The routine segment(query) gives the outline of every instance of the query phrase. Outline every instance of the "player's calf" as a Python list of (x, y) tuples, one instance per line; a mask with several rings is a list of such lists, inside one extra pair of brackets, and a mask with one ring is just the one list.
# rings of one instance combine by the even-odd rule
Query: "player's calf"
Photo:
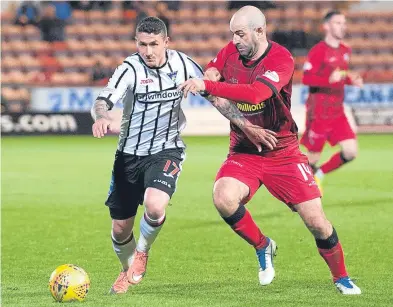
[(345, 264), (343, 250), (336, 231), (329, 221), (327, 220), (323, 211), (320, 198), (319, 198), (304, 202), (295, 206), (296, 209), (306, 225), (315, 238), (317, 247), (320, 254), (327, 264), (331, 272), (333, 279), (333, 281), (338, 289), (344, 294), (360, 294), (360, 289), (349, 279)]

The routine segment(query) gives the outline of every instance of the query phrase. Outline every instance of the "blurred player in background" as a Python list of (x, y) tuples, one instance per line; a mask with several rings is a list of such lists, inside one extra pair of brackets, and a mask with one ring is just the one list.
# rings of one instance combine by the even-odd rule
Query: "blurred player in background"
[[(111, 293), (125, 293), (131, 284), (139, 284), (146, 272), (149, 251), (165, 221), (165, 211), (171, 197), (175, 191), (177, 182), (185, 156), (184, 151), (185, 145), (179, 134), (186, 123), (181, 107), (183, 96), (177, 89), (178, 85), (190, 78), (203, 77), (203, 71), (198, 64), (184, 54), (167, 48), (169, 40), (166, 27), (162, 20), (154, 17), (149, 17), (142, 20), (137, 26), (136, 39), (138, 52), (128, 57), (115, 71), (106, 88), (102, 90), (92, 109), (92, 115), (95, 120), (92, 130), (95, 137), (101, 138), (110, 130), (116, 129), (116, 123), (108, 112), (120, 100), (124, 106), (119, 140), (112, 175), (112, 179), (107, 201), (112, 222), (112, 235), (113, 247), (121, 263), (123, 268), (111, 289)], [(242, 126), (243, 131), (259, 146), (258, 135), (264, 130), (248, 122), (245, 117), (241, 116), (231, 121)], [(132, 233), (138, 206), (143, 203), (145, 207), (145, 212), (140, 221), (140, 235), (137, 244)]]
[[(303, 83), (309, 86), (309, 95), (306, 104), (306, 129), (301, 139), (301, 143), (307, 148), (309, 161), (315, 173), (315, 178), (320, 188), (323, 176), (328, 173), (355, 159), (357, 155), (357, 142), (355, 134), (349, 123), (344, 111), (344, 86), (348, 84), (363, 87), (363, 81), (360, 75), (349, 71), (350, 48), (341, 42), (345, 35), (346, 25), (345, 16), (337, 11), (330, 11), (324, 18), (323, 26), (326, 33), (325, 39), (313, 47), (309, 53), (304, 68)], [(332, 146), (339, 144), (341, 148), (340, 152), (335, 153), (330, 159), (319, 167), (316, 166), (320, 158), (322, 150), (326, 141)]]
[[(257, 151), (244, 133), (235, 126), (231, 124), (230, 145), (230, 152), (217, 175), (213, 193), (214, 203), (223, 219), (241, 237), (255, 248), (259, 264), (259, 281), (261, 285), (269, 285), (275, 276), (273, 260), (277, 247), (275, 242), (263, 234), (244, 205), (250, 200), (263, 183), (271, 194), (297, 212), (315, 238), (319, 252), (328, 265), (337, 288), (344, 294), (361, 294), (360, 290), (349, 277), (345, 267), (343, 250), (335, 230), (330, 222), (326, 218), (322, 208), (320, 192), (314, 180), (312, 171), (308, 164), (308, 158), (300, 152), (297, 136), (297, 127), (290, 113), (292, 84), (292, 77), (294, 69), (294, 60), (288, 50), (276, 43), (266, 40), (266, 22), (265, 17), (260, 10), (252, 6), (245, 6), (235, 13), (230, 22), (230, 29), (233, 34), (233, 41), (221, 50), (215, 59), (209, 63), (205, 76), (215, 81), (191, 79), (180, 86), (186, 96), (189, 93), (206, 92), (212, 96), (224, 98), (214, 100), (213, 104), (225, 115), (235, 117), (243, 115), (252, 123), (264, 127), (266, 143), (261, 152)], [(222, 78), (226, 82), (216, 82)]]

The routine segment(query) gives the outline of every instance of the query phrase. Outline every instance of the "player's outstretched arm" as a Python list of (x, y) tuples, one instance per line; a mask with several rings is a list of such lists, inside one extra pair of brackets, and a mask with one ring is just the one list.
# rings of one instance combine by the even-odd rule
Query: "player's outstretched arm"
[(99, 99), (97, 99), (94, 104), (91, 110), (91, 114), (95, 122), (92, 127), (93, 136), (98, 138), (105, 137), (103, 136), (107, 133), (109, 126), (110, 128), (111, 120), (108, 112), (109, 108), (107, 104), (108, 103), (103, 100)]
[(214, 97), (210, 96), (209, 100), (210, 100), (213, 106), (225, 117), (232, 123), (240, 128), (247, 136), (252, 143), (257, 147), (258, 151), (262, 151), (262, 147), (261, 144), (263, 144), (269, 148), (269, 149), (273, 149), (277, 144), (276, 133), (272, 131), (263, 128), (259, 126), (254, 125), (246, 119), (239, 109), (234, 104), (227, 100), (222, 98)]

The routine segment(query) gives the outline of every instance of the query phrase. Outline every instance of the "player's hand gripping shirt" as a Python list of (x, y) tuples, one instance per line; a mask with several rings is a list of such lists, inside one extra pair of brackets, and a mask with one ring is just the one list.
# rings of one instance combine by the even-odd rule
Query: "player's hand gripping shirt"
[(291, 104), (292, 80), (294, 69), (294, 60), (289, 51), (280, 45), (274, 42), (269, 42), (268, 48), (260, 58), (252, 62), (248, 61), (241, 57), (234, 44), (231, 42), (218, 53), (217, 57), (208, 64), (207, 68), (214, 67), (218, 69), (225, 82), (233, 84), (249, 84), (254, 85), (260, 82), (268, 86), (274, 94), (268, 99), (254, 103), (239, 101), (232, 101), (251, 123), (277, 132), (279, 141), (276, 148), (272, 151), (264, 146), (262, 153), (259, 153), (255, 147), (248, 139), (244, 133), (236, 126), (231, 124), (230, 143), (230, 151), (233, 152), (260, 154), (267, 156), (273, 156), (298, 149), (297, 132), (297, 128), (290, 112)]
[[(351, 51), (349, 47), (341, 43), (338, 48), (334, 48), (321, 41), (311, 49), (307, 57), (307, 60), (304, 66), (303, 84), (309, 85), (309, 96), (306, 103), (307, 109), (307, 119), (311, 120), (315, 118), (320, 119), (329, 119), (341, 116), (343, 115), (344, 88), (345, 84), (350, 84), (351, 82), (347, 75), (349, 67), (349, 59)], [(329, 77), (337, 68), (343, 75), (341, 82), (329, 83)]]
[(180, 131), (184, 129), (186, 122), (181, 106), (183, 94), (177, 90), (178, 86), (190, 78), (203, 76), (203, 72), (199, 65), (183, 53), (172, 50), (167, 50), (166, 61), (161, 67), (153, 68), (148, 67), (140, 56), (136, 53), (126, 58), (116, 70), (109, 81), (107, 87), (100, 92), (98, 99), (105, 100), (110, 108), (120, 101), (123, 105), (123, 113), (118, 146), (118, 150), (131, 154), (143, 156), (153, 154), (165, 149), (186, 147), (180, 136)]

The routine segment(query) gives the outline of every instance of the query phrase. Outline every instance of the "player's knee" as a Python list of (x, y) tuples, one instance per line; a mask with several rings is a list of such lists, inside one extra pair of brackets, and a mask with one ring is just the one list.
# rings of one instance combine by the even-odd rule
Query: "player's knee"
[(126, 220), (113, 220), (112, 223), (112, 235), (113, 239), (120, 242), (128, 238), (132, 230), (133, 222), (134, 217)]
[(152, 188), (148, 188), (146, 191), (144, 199), (144, 204), (146, 213), (148, 217), (154, 220), (159, 219), (165, 214), (165, 210), (169, 202), (170, 198), (168, 194), (164, 192), (157, 189)]
[(167, 207), (167, 202), (166, 202), (161, 199), (146, 199), (144, 203), (145, 207), (145, 211), (148, 217), (153, 220), (157, 220), (161, 218), (165, 213), (166, 205)]
[(223, 215), (227, 215), (230, 213), (231, 209), (236, 210), (239, 204), (239, 202), (233, 194), (228, 190), (219, 189), (215, 189), (213, 193), (213, 202), (215, 206), (219, 212), (225, 214)]
[(354, 148), (349, 148), (345, 149), (341, 152), (341, 156), (344, 162), (349, 162), (353, 160), (357, 157), (358, 153), (357, 147), (352, 147)]
[(332, 231), (332, 226), (330, 222), (324, 217), (315, 217), (307, 221), (307, 226), (310, 231), (316, 239), (325, 239), (329, 237), (331, 235)]
[(316, 152), (310, 152), (307, 154), (309, 162), (311, 165), (316, 165), (320, 159), (321, 154)]

